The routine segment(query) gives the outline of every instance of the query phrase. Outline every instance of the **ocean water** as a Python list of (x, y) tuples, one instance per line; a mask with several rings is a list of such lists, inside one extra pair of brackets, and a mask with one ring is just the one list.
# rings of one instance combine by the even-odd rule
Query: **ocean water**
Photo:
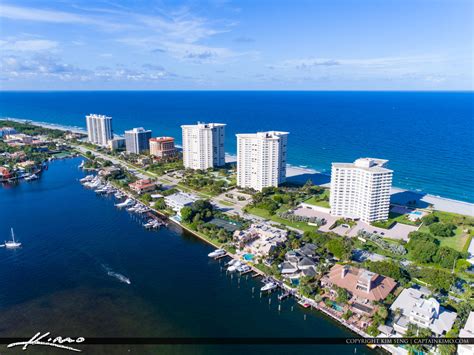
[[(250, 277), (232, 278), (223, 271), (224, 262), (212, 260), (206, 256), (213, 248), (177, 227), (163, 228), (156, 232), (147, 231), (140, 225), (141, 221), (129, 213), (114, 207), (114, 197), (98, 197), (93, 191), (83, 188), (78, 181), (84, 174), (77, 168), (80, 158), (52, 162), (39, 180), (12, 186), (5, 185), (0, 188), (0, 240), (9, 239), (10, 226), (14, 227), (17, 239), (24, 244), (20, 249), (12, 250), (0, 249), (0, 337), (29, 337), (38, 332), (50, 332), (54, 335), (77, 337), (233, 337), (344, 337), (353, 335), (336, 323), (315, 311), (304, 311), (290, 299), (282, 302), (280, 312), (275, 293), (270, 304), (268, 296), (259, 296), (260, 281)], [(354, 347), (342, 345), (320, 346), (183, 346), (91, 346), (77, 346), (92, 354), (168, 354), (237, 354), (244, 353), (299, 354), (324, 352), (328, 354), (354, 354)], [(126, 284), (107, 272), (120, 273), (131, 280), (131, 284)], [(357, 354), (375, 353), (365, 347), (358, 347)]]
[(89, 113), (100, 113), (112, 116), (115, 133), (121, 134), (125, 129), (140, 126), (152, 129), (154, 135), (170, 135), (181, 141), (180, 125), (194, 123), (198, 121), (214, 121), (226, 123), (226, 152), (236, 153), (235, 134), (265, 130), (282, 130), (290, 132), (288, 156), (288, 163), (305, 166), (329, 173), (331, 162), (350, 162), (359, 157), (371, 156), (390, 160), (389, 167), (394, 170), (394, 186), (474, 203), (474, 93), (470, 92), (282, 92), (216, 91), (200, 92), (190, 91), (148, 92), (114, 91), (110, 92), (0, 92), (0, 116), (47, 121), (67, 125), (85, 126), (85, 115)]

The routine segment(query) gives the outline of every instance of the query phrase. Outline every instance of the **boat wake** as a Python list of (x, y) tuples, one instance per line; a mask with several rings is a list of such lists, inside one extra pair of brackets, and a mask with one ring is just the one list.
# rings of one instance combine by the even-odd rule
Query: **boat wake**
[(123, 275), (119, 273), (115, 272), (110, 268), (107, 266), (103, 264), (102, 265), (103, 269), (105, 270), (108, 276), (113, 277), (123, 283), (130, 284), (132, 284), (131, 283), (130, 279)]

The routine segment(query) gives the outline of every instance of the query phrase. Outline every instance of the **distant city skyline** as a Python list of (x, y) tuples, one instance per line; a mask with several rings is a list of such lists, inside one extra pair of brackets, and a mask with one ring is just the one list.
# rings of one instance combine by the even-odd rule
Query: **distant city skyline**
[(468, 0), (440, 1), (412, 0), (386, 1), (365, 0), (234, 1), (230, 0), (186, 1), (103, 1), (97, 0), (57, 1), (7, 0), (0, 3), (0, 90), (473, 90), (473, 53), (473, 2)]

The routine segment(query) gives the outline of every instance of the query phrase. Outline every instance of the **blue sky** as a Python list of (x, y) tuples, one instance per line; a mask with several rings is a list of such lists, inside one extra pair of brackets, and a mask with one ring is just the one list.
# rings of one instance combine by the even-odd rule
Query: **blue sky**
[(473, 2), (469, 0), (252, 0), (245, 1), (217, 0), (164, 1), (140, 0), (130, 1), (2, 0), (0, 4), (0, 77), (2, 90), (105, 89), (199, 89), (342, 90), (473, 90)]

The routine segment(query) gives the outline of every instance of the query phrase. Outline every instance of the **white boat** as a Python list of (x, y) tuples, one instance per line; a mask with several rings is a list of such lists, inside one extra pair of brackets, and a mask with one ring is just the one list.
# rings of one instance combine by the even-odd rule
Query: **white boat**
[(81, 183), (85, 183), (91, 181), (92, 179), (93, 181), (94, 175), (87, 175), (87, 176), (81, 179), (80, 180)]
[(134, 202), (133, 199), (129, 198), (127, 198), (124, 202), (116, 204), (114, 205), (119, 208), (131, 206)]
[(277, 288), (279, 286), (275, 283), (273, 282), (267, 282), (269, 283), (264, 283), (266, 284), (262, 287), (261, 287), (260, 291), (263, 292), (271, 291)]
[(236, 262), (232, 264), (234, 265), (229, 266), (227, 269), (228, 272), (233, 272), (238, 270), (238, 268), (242, 266), (242, 263), (240, 261), (236, 261)]
[(124, 195), (120, 192), (116, 192), (114, 196), (115, 198), (120, 199), (124, 197)]
[(230, 266), (234, 264), (238, 261), (237, 259), (233, 259), (227, 263), (227, 266)]
[(9, 249), (13, 249), (18, 248), (22, 245), (21, 244), (20, 242), (16, 242), (15, 240), (13, 228), (11, 228), (11, 234), (12, 240), (10, 241), (5, 241), (5, 242), (4, 246)]
[(119, 273), (114, 272), (112, 271), (108, 271), (108, 275), (115, 278), (121, 282), (128, 284), (132, 284), (131, 283), (130, 279)]
[(39, 177), (39, 176), (33, 173), (34, 174), (29, 175), (25, 177), (25, 181), (32, 181), (40, 178)]
[(84, 166), (84, 160), (82, 160), (80, 164), (79, 163), (78, 168), (83, 168)]
[(227, 253), (226, 252), (224, 249), (216, 249), (216, 250), (208, 254), (208, 257), (214, 258), (215, 257), (221, 256)]
[(243, 265), (238, 268), (237, 269), (238, 272), (243, 273), (247, 272), (251, 270), (251, 267), (248, 265), (245, 264)]

